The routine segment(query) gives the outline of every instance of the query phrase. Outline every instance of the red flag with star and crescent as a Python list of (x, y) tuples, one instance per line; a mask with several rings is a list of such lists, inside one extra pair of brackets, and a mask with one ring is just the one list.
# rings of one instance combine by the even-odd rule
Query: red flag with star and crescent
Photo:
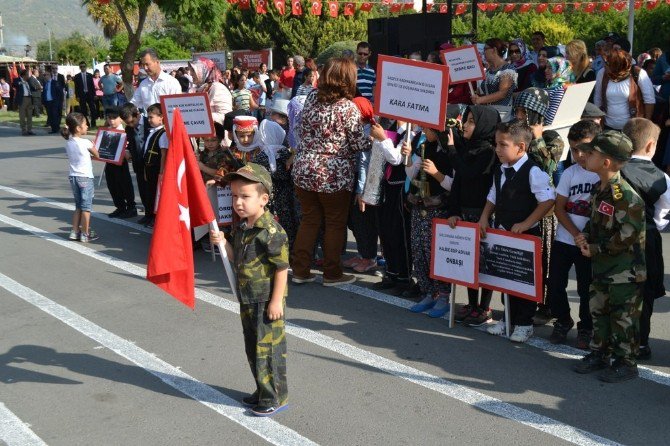
[(189, 137), (182, 119), (180, 111), (176, 109), (173, 116), (173, 123), (163, 178), (161, 184), (158, 210), (147, 263), (147, 279), (189, 307), (195, 308), (194, 269), (191, 235), (191, 228), (210, 223), (215, 219), (212, 207), (207, 195)]

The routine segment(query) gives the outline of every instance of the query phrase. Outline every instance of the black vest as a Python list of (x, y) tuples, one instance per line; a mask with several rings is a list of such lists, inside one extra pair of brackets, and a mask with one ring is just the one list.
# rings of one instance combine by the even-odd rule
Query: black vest
[(645, 218), (647, 228), (657, 228), (653, 219), (655, 212), (655, 204), (658, 200), (667, 190), (667, 185), (665, 177), (662, 171), (655, 166), (651, 161), (633, 158), (629, 162), (625, 164), (621, 171), (624, 178), (645, 202)]
[[(438, 153), (438, 143), (425, 141), (425, 158), (433, 161), (438, 171), (451, 177), (454, 176), (453, 170), (447, 156), (446, 150), (441, 149)], [(435, 178), (430, 175), (426, 174), (426, 178), (429, 184), (431, 196), (435, 196), (440, 195), (446, 192)], [(418, 137), (415, 137), (415, 141), (413, 143), (414, 150), (413, 151), (417, 156), (421, 156), (421, 151), (418, 145)], [(418, 191), (417, 187), (412, 184), (410, 188), (410, 193), (417, 195)], [(421, 173), (420, 169), (415, 178), (420, 179)]]
[(494, 176), (494, 181), (496, 194), (495, 217), (496, 226), (500, 226), (509, 231), (514, 224), (522, 222), (534, 211), (538, 204), (537, 200), (530, 187), (530, 169), (537, 165), (533, 162), (529, 158), (511, 178), (506, 178), (505, 183), (501, 186), (502, 171), (500, 168), (496, 169)]
[(144, 155), (145, 166), (156, 166), (160, 165), (161, 159), (161, 148), (159, 147), (159, 143), (160, 139), (165, 132), (165, 128), (163, 128), (156, 131), (150, 135), (148, 140), (149, 141), (145, 142), (146, 151)]

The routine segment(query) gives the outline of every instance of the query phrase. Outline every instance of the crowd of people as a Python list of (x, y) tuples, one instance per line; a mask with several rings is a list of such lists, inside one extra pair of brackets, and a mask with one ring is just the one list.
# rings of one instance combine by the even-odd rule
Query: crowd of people
[[(563, 47), (548, 45), (542, 32), (535, 32), (529, 48), (523, 40), (488, 39), (483, 46), (487, 77), (471, 93), (465, 84), (450, 86), (445, 132), (373, 116), (375, 70), (368, 64), (373, 48), (361, 41), (355, 50), (317, 67), (313, 60), (296, 55), (280, 70), (234, 68), (222, 73), (212, 61), (200, 58), (173, 76), (162, 71), (155, 51), (146, 49), (139, 58), (146, 75), (128, 104), (105, 103), (107, 125), (126, 130), (129, 143), (127, 159), (121, 166), (107, 165), (107, 183), (116, 208), (109, 217), (130, 218), (138, 216), (128, 161), (132, 164), (145, 213), (141, 223), (153, 226), (157, 186), (168, 147), (159, 104), (160, 96), (188, 91), (207, 92), (217, 133), (193, 144), (214, 210), (218, 209), (217, 188), (227, 186), (226, 176), (246, 165), (263, 166), (273, 182), (266, 207), (286, 232), (294, 285), (315, 282), (314, 267), (323, 269), (323, 286), (349, 284), (357, 279), (345, 269), (361, 273), (383, 272), (373, 289), (417, 300), (411, 311), (438, 318), (453, 310), (457, 321), (466, 326), (487, 326), (488, 333), (509, 336), (512, 342), (525, 342), (533, 335), (533, 326), (554, 322), (550, 343), (565, 343), (574, 325), (566, 291), (570, 268), (575, 267), (580, 301), (577, 326), (577, 348), (591, 351), (575, 369), (582, 374), (606, 368), (602, 380), (616, 383), (637, 376), (637, 361), (650, 358), (649, 336), (654, 300), (665, 295), (660, 231), (667, 225), (670, 208), (670, 178), (658, 167), (664, 167), (665, 126), (670, 90), (667, 55), (654, 48), (633, 60), (628, 41), (613, 32), (597, 43), (592, 59), (583, 41), (575, 40)], [(543, 293), (541, 304), (511, 295), (509, 301), (512, 332), (507, 333), (505, 321), (492, 322), (491, 289), (468, 289), (468, 303), (458, 308), (449, 308), (450, 284), (431, 278), (432, 220), (437, 218), (478, 223), (484, 237), (489, 226), (542, 239)], [(544, 129), (551, 123), (566, 90), (572, 84), (596, 81), (590, 101), (564, 140), (554, 131)], [(79, 154), (71, 159), (71, 177), (79, 175), (72, 162), (90, 157), (92, 147), (78, 139), (86, 122), (85, 114), (69, 114), (67, 123), (68, 150)], [(89, 241), (98, 236), (88, 229), (88, 182), (74, 194), (78, 204), (71, 239)], [(343, 259), (349, 228), (354, 235), (357, 255)], [(218, 251), (206, 239), (193, 246)], [(426, 55), (429, 62), (441, 63), (438, 52)], [(101, 81), (106, 99), (114, 84)], [(233, 215), (232, 232), (245, 221)]]

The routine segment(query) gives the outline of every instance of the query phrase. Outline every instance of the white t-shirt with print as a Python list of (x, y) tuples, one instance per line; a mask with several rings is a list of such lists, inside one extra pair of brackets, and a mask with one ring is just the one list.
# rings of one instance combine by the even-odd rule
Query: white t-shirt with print
[[(595, 183), (599, 181), (598, 175), (583, 168), (579, 164), (574, 164), (564, 171), (556, 188), (556, 194), (568, 198), (565, 209), (572, 222), (580, 231), (584, 229), (590, 218), (591, 210), (590, 199), (591, 191)], [(566, 244), (575, 245), (573, 236), (559, 223), (557, 229), (556, 240)]]
[(69, 176), (76, 176), (81, 177), (94, 178), (93, 173), (91, 157), (89, 150), (93, 147), (93, 143), (89, 140), (78, 137), (70, 137), (66, 143), (66, 151), (69, 163)]

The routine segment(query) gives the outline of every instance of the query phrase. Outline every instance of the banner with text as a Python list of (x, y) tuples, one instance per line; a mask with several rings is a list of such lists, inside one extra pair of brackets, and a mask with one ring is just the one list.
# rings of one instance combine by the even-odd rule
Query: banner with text
[(460, 221), (455, 228), (451, 228), (444, 219), (433, 219), (430, 278), (458, 284), (473, 288), (478, 287), (479, 253), (479, 224)]
[(374, 109), (376, 115), (413, 123), (426, 127), (438, 130), (444, 130), (445, 126), (446, 109), (449, 81), (449, 67), (442, 65), (382, 55), (378, 56)]
[(538, 237), (494, 229), (488, 229), (486, 238), (480, 239), (479, 276), (479, 286), (538, 302), (542, 302), (542, 278), (541, 241)]
[(232, 51), (233, 63), (233, 67), (240, 67), (244, 69), (249, 69), (253, 71), (258, 71), (261, 63), (266, 64), (268, 68), (272, 68), (272, 49), (264, 49), (262, 50), (238, 50)]
[(223, 187), (217, 186), (217, 192), (218, 216), (217, 220), (219, 224), (226, 225), (231, 225), (233, 220), (232, 197), (232, 193), (230, 185)]
[(449, 49), (441, 51), (441, 55), (444, 62), (449, 67), (450, 83), (455, 84), (481, 80), (485, 78), (485, 73), (478, 49), (475, 45), (470, 45), (457, 48)]
[(170, 128), (172, 127), (173, 113), (175, 109), (179, 108), (187, 131), (190, 137), (207, 137), (215, 135), (214, 124), (211, 113), (209, 98), (206, 93), (193, 93), (189, 94), (165, 95), (160, 97), (166, 131), (170, 134)]

